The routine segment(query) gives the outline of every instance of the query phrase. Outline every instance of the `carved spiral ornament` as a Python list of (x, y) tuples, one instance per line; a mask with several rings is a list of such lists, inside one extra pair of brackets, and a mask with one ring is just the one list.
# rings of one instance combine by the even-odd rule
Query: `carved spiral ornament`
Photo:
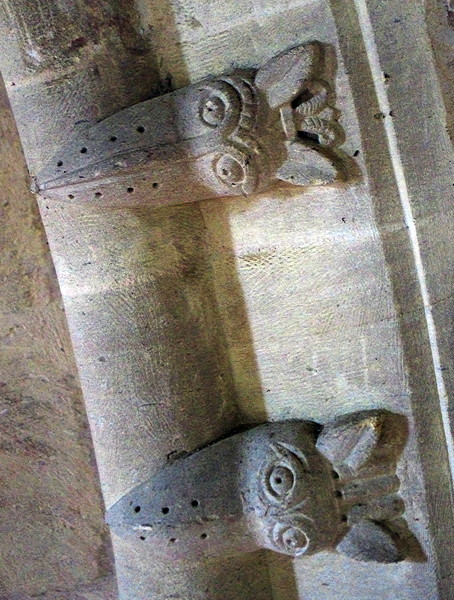
[(264, 467), (261, 479), (262, 489), (266, 500), (276, 506), (290, 508), (300, 503), (304, 498), (303, 479), (306, 471), (305, 464), (305, 457), (298, 449), (281, 444), (274, 444), (271, 446), (276, 458)]
[(282, 523), (278, 522), (273, 527), (271, 535), (273, 541), (276, 548), (285, 553), (290, 553), (296, 557), (305, 553), (309, 547), (310, 540), (302, 525), (296, 522), (290, 523)]
[(222, 127), (223, 131), (226, 127), (232, 131), (237, 124), (238, 118), (238, 114), (241, 108), (241, 101), (235, 89), (229, 84), (221, 80), (212, 81), (201, 89), (201, 95), (199, 107), (199, 114), (202, 121), (207, 125), (213, 128)]
[(278, 551), (294, 556), (298, 556), (306, 552), (311, 544), (307, 526), (313, 520), (303, 512), (308, 497), (305, 480), (308, 473), (308, 466), (306, 458), (302, 450), (284, 443), (275, 443), (270, 445), (275, 458), (266, 463), (262, 468), (260, 480), (262, 501), (266, 513), (270, 520), (268, 532), (269, 540)]
[(224, 151), (216, 153), (212, 162), (213, 173), (219, 183), (233, 193), (249, 194), (256, 190), (259, 185), (261, 168), (263, 171), (264, 156), (259, 150), (255, 137), (258, 111), (258, 101), (253, 83), (246, 76), (233, 76), (207, 82), (201, 90), (199, 113), (201, 120), (212, 129), (217, 130), (220, 137), (220, 144)]

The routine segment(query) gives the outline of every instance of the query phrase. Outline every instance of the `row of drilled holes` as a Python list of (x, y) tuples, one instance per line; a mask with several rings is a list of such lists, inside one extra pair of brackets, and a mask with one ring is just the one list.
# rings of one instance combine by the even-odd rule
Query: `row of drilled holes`
[[(194, 508), (196, 508), (200, 506), (200, 504), (198, 500), (192, 500), (191, 502), (191, 506)], [(168, 514), (170, 511), (171, 510), (167, 507), (163, 507), (160, 511), (164, 514)], [(141, 511), (141, 507), (138, 505), (137, 504), (134, 508), (134, 512), (138, 513)]]
[[(191, 505), (194, 509), (195, 508), (199, 507), (200, 504), (198, 500), (193, 500), (191, 501)], [(171, 510), (167, 507), (163, 507), (160, 511), (164, 514), (168, 514)], [(201, 539), (204, 540), (208, 538), (208, 534), (204, 533), (203, 532), (200, 536)], [(134, 506), (134, 512), (139, 513), (142, 507), (138, 506)], [(173, 543), (177, 542), (177, 538), (170, 538), (168, 542)], [(146, 537), (144, 536), (140, 536), (141, 541), (146, 539)]]
[[(152, 188), (155, 189), (156, 189), (159, 187), (159, 183), (157, 182), (153, 182), (152, 184)], [(132, 187), (129, 187), (125, 190), (129, 193), (132, 193), (136, 190)], [(97, 198), (103, 197), (101, 196), (104, 195), (100, 192), (95, 192), (94, 196)], [(69, 194), (68, 197), (68, 198), (72, 200), (76, 197), (72, 194)]]
[[(140, 133), (144, 133), (146, 129), (142, 126), (139, 126), (135, 129)], [(82, 154), (87, 153), (88, 149), (86, 147), (82, 147), (80, 151)], [(129, 186), (126, 191), (129, 193), (134, 193), (134, 188)], [(94, 197), (98, 198), (102, 197), (102, 192), (96, 192)], [(117, 136), (111, 136), (109, 140), (113, 142), (117, 141)], [(160, 185), (155, 181), (151, 186), (155, 189)], [(59, 160), (57, 164), (58, 168), (59, 167), (63, 166), (63, 161)], [(74, 199), (74, 195), (70, 194), (69, 193), (68, 198), (70, 199)]]
[[(208, 535), (207, 533), (203, 533), (200, 535), (200, 539), (204, 540), (208, 539)], [(175, 543), (178, 541), (177, 538), (170, 538), (169, 541), (171, 543)], [(146, 536), (140, 536), (140, 540), (144, 541), (146, 540)]]
[[(136, 129), (137, 132), (141, 133), (141, 134), (145, 132), (145, 128), (142, 126), (138, 126)], [(88, 152), (88, 150), (85, 146), (80, 149), (80, 153), (84, 154)], [(108, 139), (112, 142), (113, 142), (117, 141), (118, 137), (113, 135)], [(63, 161), (59, 160), (57, 163), (58, 168), (59, 167), (63, 166)]]

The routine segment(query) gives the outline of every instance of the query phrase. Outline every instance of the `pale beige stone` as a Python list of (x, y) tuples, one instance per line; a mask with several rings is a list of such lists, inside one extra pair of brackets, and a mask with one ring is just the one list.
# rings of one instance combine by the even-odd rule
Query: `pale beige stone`
[[(124, 29), (108, 25), (101, 34), (87, 26), (89, 44), (75, 52), (77, 67), (67, 64), (67, 38), (54, 41), (53, 52), (41, 60), (54, 85), (45, 87), (46, 71), (35, 64), (39, 48), (30, 45), (17, 21), (8, 26), (2, 66), (32, 175), (37, 173), (74, 130), (74, 120), (101, 118), (163, 89), (170, 82), (178, 87), (231, 70), (232, 66), (255, 67), (290, 47), (315, 39), (333, 46), (338, 59), (337, 100), (346, 134), (345, 153), (355, 157), (362, 177), (346, 185), (300, 190), (286, 188), (245, 199), (212, 200), (185, 208), (101, 210), (40, 203), (66, 305), (100, 468), (103, 491), (108, 505), (161, 467), (173, 451), (192, 450), (229, 430), (234, 424), (291, 418), (325, 420), (350, 411), (381, 407), (405, 414), (410, 422), (410, 440), (398, 469), (410, 524), (428, 559), (423, 563), (404, 562), (393, 566), (358, 564), (331, 552), (295, 561), (272, 554), (244, 555), (234, 560), (162, 564), (120, 539), (114, 539), (120, 588), (124, 598), (246, 599), (357, 598), (383, 597), (402, 600), (452, 597), (452, 442), (451, 438), (453, 227), (451, 202), (453, 180), (448, 87), (439, 83), (447, 66), (439, 50), (449, 35), (446, 23), (434, 25), (440, 4), (371, 1), (217, 2), (178, 2), (138, 2), (138, 14), (128, 14), (131, 31), (140, 32), (141, 56), (119, 41)], [(46, 8), (60, 17), (57, 6), (46, 2)], [(33, 110), (35, 127), (27, 127)]]

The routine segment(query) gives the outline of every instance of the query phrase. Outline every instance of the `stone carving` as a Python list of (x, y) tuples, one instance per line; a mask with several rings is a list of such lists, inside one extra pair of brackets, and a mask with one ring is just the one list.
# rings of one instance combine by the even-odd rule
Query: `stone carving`
[(151, 543), (156, 552), (179, 558), (190, 552), (203, 556), (252, 551), (261, 547), (297, 557), (325, 550), (335, 550), (357, 560), (390, 563), (413, 557), (413, 548), (418, 545), (403, 519), (405, 505), (398, 493), (400, 483), (396, 475), (396, 465), (406, 441), (406, 423), (403, 417), (383, 411), (368, 411), (346, 416), (320, 427), (316, 424), (302, 421), (266, 424), (227, 438), (191, 455), (177, 459), (150, 480), (142, 484), (118, 501), (108, 512), (108, 523), (119, 535), (136, 536), (138, 543)]
[(84, 129), (56, 155), (37, 176), (34, 187), (44, 198), (76, 202), (87, 201), (110, 205), (173, 204), (226, 195), (248, 195), (265, 189), (279, 180), (296, 185), (311, 185), (333, 183), (338, 175), (337, 158), (333, 148), (343, 142), (343, 133), (337, 121), (338, 113), (334, 108), (334, 68), (328, 50), (321, 44), (313, 42), (295, 48), (273, 59), (257, 70), (239, 70), (230, 75), (211, 79), (135, 105)]
[[(339, 512), (335, 497), (330, 466), (316, 450), (314, 442), (314, 431), (307, 430), (308, 435), (297, 437), (292, 444), (285, 441), (271, 442), (267, 451), (259, 474), (258, 493), (248, 499), (255, 507), (255, 527), (262, 532), (261, 545), (280, 552), (294, 556), (309, 554), (333, 545), (339, 521)], [(320, 522), (325, 525), (320, 528)]]
[(200, 114), (205, 123), (217, 130), (219, 149), (212, 154), (212, 167), (204, 173), (210, 181), (214, 174), (218, 182), (209, 181), (214, 190), (219, 188), (220, 193), (224, 188), (234, 194), (242, 194), (247, 195), (259, 189), (267, 175), (267, 158), (263, 152), (257, 139), (259, 125), (260, 107), (257, 89), (252, 82), (252, 78), (244, 74), (207, 82), (203, 85), (200, 103)]

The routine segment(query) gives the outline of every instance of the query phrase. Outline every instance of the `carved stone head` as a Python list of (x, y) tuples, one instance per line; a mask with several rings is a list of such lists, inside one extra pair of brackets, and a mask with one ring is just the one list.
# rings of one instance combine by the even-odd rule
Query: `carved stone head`
[(370, 411), (346, 416), (324, 426), (302, 421), (269, 423), (230, 437), (184, 458), (180, 458), (118, 501), (108, 512), (108, 523), (119, 535), (135, 536), (138, 543), (149, 543), (156, 552), (180, 559), (189, 552), (201, 557), (252, 551), (264, 547), (296, 558), (325, 550), (336, 550), (358, 560), (388, 562), (397, 562), (407, 556), (409, 541), (416, 542), (403, 521), (404, 504), (398, 493), (400, 483), (396, 475), (396, 464), (406, 440), (405, 418), (383, 411)]
[(344, 141), (343, 133), (337, 121), (339, 112), (334, 109), (334, 68), (327, 48), (318, 42), (313, 42), (294, 48), (271, 60), (260, 69), (238, 70), (228, 75), (212, 78), (125, 109), (101, 122), (90, 125), (75, 133), (73, 137), (37, 176), (35, 189), (47, 199), (55, 198), (67, 202), (93, 202), (110, 205), (165, 204), (191, 201), (219, 196), (248, 195), (265, 189), (279, 181), (295, 185), (315, 185), (333, 182), (338, 174), (332, 148)]

